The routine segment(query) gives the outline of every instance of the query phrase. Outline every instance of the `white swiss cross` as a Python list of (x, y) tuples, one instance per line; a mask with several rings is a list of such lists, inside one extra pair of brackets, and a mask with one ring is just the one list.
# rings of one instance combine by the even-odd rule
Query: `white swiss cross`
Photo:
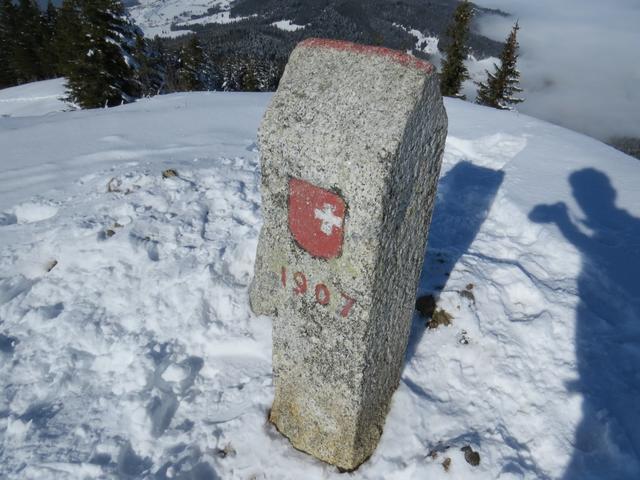
[(322, 210), (318, 209), (314, 211), (315, 218), (321, 220), (321, 230), (325, 235), (330, 236), (333, 231), (333, 227), (340, 228), (342, 224), (342, 218), (334, 214), (335, 206), (327, 203), (325, 203)]

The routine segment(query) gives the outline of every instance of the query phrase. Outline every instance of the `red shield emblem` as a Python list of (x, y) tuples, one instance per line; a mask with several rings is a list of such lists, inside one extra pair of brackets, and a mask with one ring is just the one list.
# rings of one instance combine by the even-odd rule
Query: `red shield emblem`
[(302, 180), (293, 178), (289, 180), (288, 219), (290, 232), (298, 245), (314, 257), (329, 259), (339, 256), (342, 250), (344, 222), (346, 207), (345, 201), (336, 193), (320, 188)]

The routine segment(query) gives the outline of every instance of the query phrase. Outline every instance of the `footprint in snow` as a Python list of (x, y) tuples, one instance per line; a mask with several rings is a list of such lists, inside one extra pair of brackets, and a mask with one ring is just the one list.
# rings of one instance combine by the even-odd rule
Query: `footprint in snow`
[(13, 225), (17, 223), (18, 221), (17, 217), (15, 214), (6, 212), (0, 212), (0, 226), (4, 226)]
[[(55, 206), (47, 204), (34, 202), (27, 202), (16, 206), (13, 210), (13, 217), (7, 217), (9, 221), (15, 220), (15, 223), (23, 224), (28, 223), (33, 223), (49, 219), (58, 214), (58, 208)], [(2, 220), (0, 218), (0, 224), (2, 224)]]
[(11, 354), (15, 351), (15, 348), (19, 341), (16, 337), (8, 336), (0, 333), (0, 352)]
[(28, 292), (37, 281), (26, 278), (22, 275), (18, 275), (10, 278), (0, 279), (0, 305), (7, 303), (19, 295)]
[(201, 357), (191, 356), (178, 363), (169, 363), (167, 357), (159, 362), (153, 376), (153, 385), (161, 392), (152, 398), (147, 407), (152, 426), (152, 434), (156, 437), (161, 437), (170, 425), (179, 407), (181, 399), (188, 393), (204, 363)]

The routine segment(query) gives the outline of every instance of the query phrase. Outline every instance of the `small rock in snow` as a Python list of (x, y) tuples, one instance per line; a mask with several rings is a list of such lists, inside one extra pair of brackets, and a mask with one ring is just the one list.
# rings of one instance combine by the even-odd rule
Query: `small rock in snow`
[(468, 336), (467, 335), (467, 331), (465, 330), (463, 330), (459, 333), (458, 338), (458, 343), (464, 345), (468, 345), (470, 341)]
[(236, 451), (233, 446), (229, 443), (225, 445), (225, 447), (221, 449), (217, 449), (216, 453), (220, 458), (233, 457), (236, 455)]
[(473, 303), (475, 304), (475, 297), (473, 293), (469, 290), (464, 289), (466, 290), (461, 290), (459, 293), (460, 296), (467, 299)]
[(480, 456), (478, 452), (474, 451), (471, 447), (472, 446), (466, 446), (461, 449), (464, 453), (465, 460), (471, 465), (474, 466), (478, 466), (480, 463)]
[(120, 192), (121, 190), (120, 188), (122, 184), (121, 180), (114, 177), (109, 180), (109, 181), (107, 185), (107, 192), (111, 193), (116, 192)]

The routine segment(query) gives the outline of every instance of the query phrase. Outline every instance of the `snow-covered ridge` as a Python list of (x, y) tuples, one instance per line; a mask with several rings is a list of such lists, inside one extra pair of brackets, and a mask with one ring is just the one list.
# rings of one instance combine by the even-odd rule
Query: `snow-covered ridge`
[[(353, 474), (341, 474), (295, 450), (265, 420), (272, 399), (270, 319), (250, 313), (247, 294), (261, 220), (256, 129), (271, 96), (267, 94), (171, 94), (112, 109), (56, 113), (40, 117), (0, 118), (0, 404), (0, 478), (185, 478), (374, 479), (590, 478), (638, 478), (640, 414), (637, 408), (640, 310), (637, 282), (640, 225), (639, 162), (587, 137), (520, 115), (447, 100), (450, 129), (420, 291), (438, 296), (438, 306), (453, 315), (452, 325), (429, 331), (416, 315), (402, 378), (378, 449), (369, 461)], [(481, 454), (479, 467), (467, 464), (460, 449), (468, 444)], [(178, 175), (161, 174), (171, 167)], [(449, 472), (441, 464), (450, 457)]]

